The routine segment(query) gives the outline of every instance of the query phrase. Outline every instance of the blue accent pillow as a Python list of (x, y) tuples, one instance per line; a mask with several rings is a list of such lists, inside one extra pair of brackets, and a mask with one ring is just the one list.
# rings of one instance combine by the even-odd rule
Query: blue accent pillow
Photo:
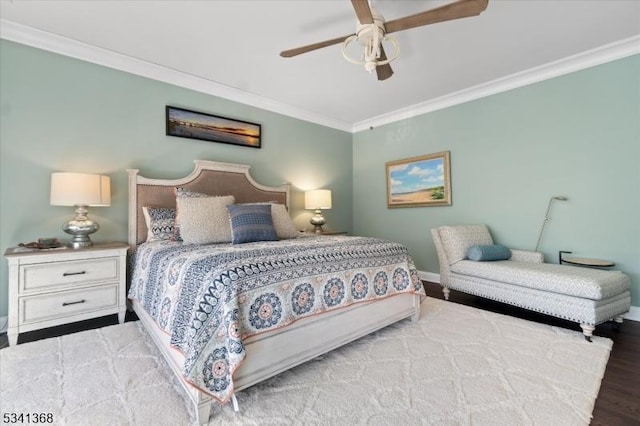
[(512, 255), (511, 251), (508, 247), (501, 245), (475, 245), (470, 247), (467, 251), (467, 259), (474, 261), (487, 261), (508, 260)]
[(271, 205), (266, 204), (260, 205), (230, 205), (226, 206), (228, 211), (231, 224), (232, 234), (232, 244), (239, 244), (260, 241), (274, 241), (278, 240), (277, 234), (274, 226), (271, 214)]

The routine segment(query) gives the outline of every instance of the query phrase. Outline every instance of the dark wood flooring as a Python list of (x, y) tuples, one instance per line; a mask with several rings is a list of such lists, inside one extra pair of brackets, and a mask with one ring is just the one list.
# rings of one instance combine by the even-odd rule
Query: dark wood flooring
[[(597, 326), (594, 334), (612, 339), (614, 343), (594, 409), (592, 422), (592, 426), (640, 426), (640, 322), (625, 321), (618, 332), (608, 323)], [(450, 302), (473, 306), (477, 308), (556, 326), (581, 331), (578, 324), (470, 295), (452, 291)], [(110, 325), (117, 324), (117, 315), (105, 317), (22, 334), (19, 337), (19, 343), (27, 342)], [(443, 299), (440, 284), (425, 282), (426, 293), (432, 297)], [(4, 333), (0, 338), (0, 348), (7, 346), (7, 337)], [(138, 320), (134, 313), (127, 313), (126, 321)]]

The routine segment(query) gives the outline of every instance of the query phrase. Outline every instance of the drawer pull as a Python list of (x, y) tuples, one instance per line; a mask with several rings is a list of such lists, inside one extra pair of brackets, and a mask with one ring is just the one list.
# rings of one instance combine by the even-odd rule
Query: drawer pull
[(62, 305), (63, 307), (66, 306), (77, 304), (85, 303), (86, 301), (83, 299), (78, 301), (72, 302), (63, 302)]
[(86, 271), (82, 271), (78, 272), (67, 272), (63, 273), (63, 276), (68, 276), (79, 275), (86, 274)]

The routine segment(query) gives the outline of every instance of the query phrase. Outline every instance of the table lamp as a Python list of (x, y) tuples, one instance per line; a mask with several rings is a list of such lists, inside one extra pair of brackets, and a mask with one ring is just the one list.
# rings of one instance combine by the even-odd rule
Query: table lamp
[(331, 209), (332, 206), (331, 191), (326, 189), (318, 189), (318, 190), (305, 191), (305, 209), (315, 210), (315, 214), (311, 217), (310, 222), (314, 227), (314, 233), (322, 233), (323, 231), (322, 226), (327, 222), (322, 214), (322, 209)]
[(92, 245), (89, 235), (96, 232), (99, 228), (99, 224), (87, 217), (88, 206), (109, 206), (111, 201), (110, 184), (110, 178), (106, 176), (93, 174), (58, 172), (51, 175), (51, 181), (50, 204), (54, 206), (74, 206), (76, 215), (73, 219), (63, 225), (62, 230), (72, 236), (69, 246), (75, 249), (79, 248), (88, 247)]

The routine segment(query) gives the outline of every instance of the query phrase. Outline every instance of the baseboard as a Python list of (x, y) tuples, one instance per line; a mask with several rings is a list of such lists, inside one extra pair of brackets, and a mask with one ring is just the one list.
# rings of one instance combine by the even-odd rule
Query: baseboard
[(630, 311), (625, 316), (625, 320), (629, 320), (636, 321), (640, 322), (640, 307), (632, 306), (631, 305)]
[[(426, 271), (418, 271), (418, 274), (421, 280), (422, 280), (434, 283), (440, 283), (440, 274)], [(640, 307), (631, 306), (630, 310), (624, 317), (625, 320), (637, 321), (640, 322)]]
[(432, 282), (433, 283), (440, 283), (440, 278), (439, 274), (426, 271), (418, 271), (419, 278), (424, 281)]
[(7, 327), (8, 317), (4, 316), (2, 317), (0, 317), (0, 334), (5, 333), (6, 333), (7, 329)]

